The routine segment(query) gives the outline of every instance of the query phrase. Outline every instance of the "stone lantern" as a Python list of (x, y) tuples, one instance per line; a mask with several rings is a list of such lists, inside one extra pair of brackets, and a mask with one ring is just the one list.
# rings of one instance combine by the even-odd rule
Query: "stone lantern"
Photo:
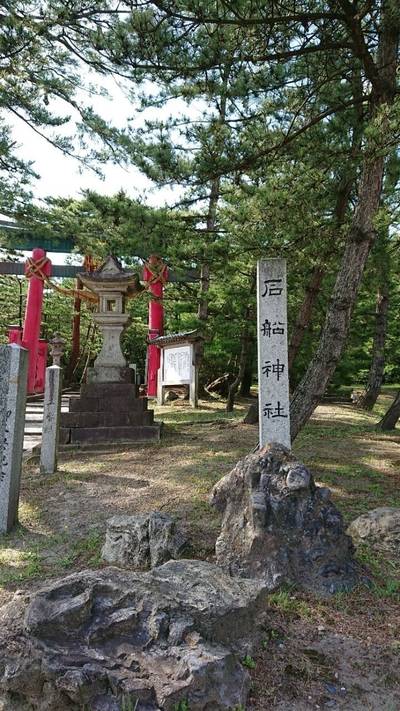
[(103, 338), (102, 348), (92, 368), (88, 369), (88, 382), (130, 382), (132, 374), (122, 353), (120, 342), (120, 338), (130, 319), (129, 315), (125, 311), (125, 303), (127, 295), (136, 292), (141, 289), (137, 275), (122, 268), (117, 259), (110, 255), (100, 269), (96, 271), (78, 274), (82, 284), (99, 296), (98, 312), (94, 314), (94, 319), (101, 331)]
[(50, 348), (50, 352), (52, 359), (52, 364), (59, 366), (61, 365), (61, 359), (64, 352), (65, 346), (65, 340), (61, 337), (59, 333), (55, 332), (53, 338), (49, 342)]
[(69, 411), (61, 414), (60, 443), (64, 445), (81, 446), (104, 444), (115, 446), (119, 442), (139, 442), (160, 439), (160, 423), (154, 422), (154, 412), (147, 409), (147, 399), (138, 397), (138, 387), (133, 381), (133, 370), (129, 368), (121, 350), (120, 337), (129, 322), (129, 316), (124, 309), (127, 296), (142, 289), (137, 275), (122, 268), (117, 259), (110, 255), (98, 271), (81, 273), (79, 277), (83, 285), (98, 295), (98, 309), (93, 317), (103, 336), (102, 348), (92, 368), (88, 369), (87, 383), (81, 386), (79, 397), (71, 397), (69, 403)]

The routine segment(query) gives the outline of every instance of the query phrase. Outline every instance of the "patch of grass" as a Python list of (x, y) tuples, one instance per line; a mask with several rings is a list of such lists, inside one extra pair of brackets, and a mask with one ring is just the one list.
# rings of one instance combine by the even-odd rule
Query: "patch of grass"
[(377, 598), (389, 599), (393, 599), (400, 602), (400, 580), (388, 579), (381, 585), (373, 584), (372, 591)]
[(38, 505), (34, 502), (30, 502), (26, 501), (20, 501), (18, 509), (18, 513), (19, 525), (25, 528), (32, 528), (38, 525), (41, 519), (42, 514)]
[(378, 552), (366, 544), (362, 544), (357, 547), (356, 556), (360, 563), (370, 571), (376, 580), (371, 589), (377, 597), (391, 598), (396, 598), (400, 596), (400, 561), (391, 559), (388, 553)]
[(139, 699), (134, 700), (129, 696), (124, 695), (121, 700), (121, 711), (136, 711), (137, 707), (138, 707)]
[(303, 600), (299, 599), (294, 595), (292, 590), (280, 590), (267, 596), (269, 605), (278, 609), (286, 614), (293, 616), (298, 616), (302, 618), (310, 618), (312, 615), (312, 610), (308, 604)]
[(189, 704), (187, 700), (181, 700), (176, 704), (174, 705), (173, 710), (176, 711), (190, 711), (190, 707)]
[(155, 407), (155, 413), (156, 419), (162, 419), (165, 424), (170, 425), (179, 425), (191, 423), (211, 423), (223, 421), (230, 422), (243, 418), (248, 408), (248, 403), (238, 403), (233, 412), (227, 413), (225, 407), (225, 402), (222, 400), (200, 400), (198, 409), (192, 409), (186, 401), (175, 401), (177, 404), (168, 405)]
[(101, 563), (101, 555), (102, 537), (100, 531), (97, 529), (91, 529), (87, 536), (78, 539), (73, 543), (68, 551), (58, 562), (58, 566), (65, 569), (69, 568), (80, 562), (91, 567), (98, 567)]
[(0, 586), (23, 581), (35, 578), (42, 574), (43, 570), (41, 556), (38, 550), (34, 548), (26, 551), (20, 551), (13, 549), (3, 549), (0, 553)]
[(245, 667), (249, 669), (253, 669), (256, 667), (256, 663), (254, 659), (249, 655), (247, 654), (242, 660), (242, 665)]

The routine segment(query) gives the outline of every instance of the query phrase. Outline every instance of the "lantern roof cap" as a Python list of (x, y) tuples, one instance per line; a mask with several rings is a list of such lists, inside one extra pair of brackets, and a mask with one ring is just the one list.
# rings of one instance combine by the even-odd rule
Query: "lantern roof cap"
[(138, 275), (134, 272), (123, 268), (119, 260), (112, 255), (109, 255), (102, 265), (96, 270), (89, 272), (80, 272), (78, 275), (82, 282), (86, 287), (95, 291), (99, 289), (102, 290), (106, 289), (117, 290), (121, 287), (121, 291), (125, 291), (129, 288), (129, 292), (140, 291), (140, 283)]

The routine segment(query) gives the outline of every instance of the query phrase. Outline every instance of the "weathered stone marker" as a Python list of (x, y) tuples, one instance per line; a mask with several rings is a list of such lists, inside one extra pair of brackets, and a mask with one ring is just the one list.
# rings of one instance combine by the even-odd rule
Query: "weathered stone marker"
[(17, 344), (0, 346), (0, 533), (8, 533), (17, 522), (23, 447), (27, 386), (28, 362), (28, 351)]
[(62, 369), (56, 364), (46, 368), (43, 420), (42, 438), (40, 460), (40, 472), (46, 474), (51, 474), (55, 472), (57, 468), (57, 456), (59, 433), (61, 406), (62, 384)]
[(291, 445), (290, 432), (288, 364), (287, 329), (287, 303), (286, 260), (282, 259), (259, 260), (257, 267), (257, 290), (258, 366), (259, 400), (259, 442), (260, 448), (271, 442), (282, 444), (290, 449)]

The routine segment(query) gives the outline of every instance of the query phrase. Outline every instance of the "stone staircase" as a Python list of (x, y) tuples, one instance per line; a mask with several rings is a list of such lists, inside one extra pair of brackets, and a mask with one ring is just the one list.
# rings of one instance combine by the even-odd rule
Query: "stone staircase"
[[(43, 396), (37, 396), (28, 398), (26, 408), (24, 437), (24, 443), (23, 447), (24, 451), (30, 450), (41, 442), (43, 421)], [(67, 412), (70, 394), (64, 394), (62, 398), (62, 412)]]
[(154, 412), (147, 409), (147, 398), (138, 398), (138, 386), (131, 383), (123, 382), (115, 383), (89, 383), (81, 386), (80, 394), (69, 397), (69, 412), (62, 412), (59, 443), (64, 450), (70, 446), (81, 446), (123, 442), (140, 442), (160, 440), (161, 424), (154, 422)]

